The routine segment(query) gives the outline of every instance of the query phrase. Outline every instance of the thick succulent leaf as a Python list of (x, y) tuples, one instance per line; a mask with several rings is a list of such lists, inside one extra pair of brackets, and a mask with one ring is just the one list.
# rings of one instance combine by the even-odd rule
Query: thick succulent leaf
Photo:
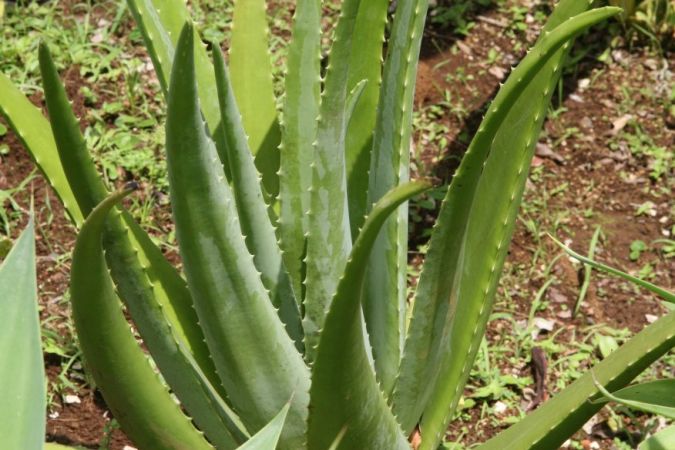
[(254, 257), (255, 266), (260, 272), (263, 285), (268, 289), (272, 303), (279, 311), (279, 315), (299, 351), (303, 350), (303, 334), (300, 313), (289, 275), (285, 267), (277, 240), (274, 227), (268, 217), (268, 208), (262, 190), (260, 177), (256, 169), (247, 141), (225, 63), (220, 49), (214, 49), (214, 63), (221, 109), (222, 124), (221, 129), (225, 136), (227, 158), (231, 173), (232, 187), (236, 202), (239, 219), (248, 249)]
[(344, 433), (337, 448), (346, 449), (367, 449), (379, 450), (410, 449), (408, 442), (396, 422), (379, 387), (369, 361), (363, 337), (361, 306), (365, 270), (370, 252), (377, 235), (386, 219), (401, 203), (429, 188), (429, 184), (422, 182), (414, 182), (400, 186), (384, 196), (372, 210), (355, 244), (327, 316), (313, 367), (308, 437), (308, 448), (328, 449), (340, 434)]
[(542, 406), (515, 425), (495, 437), (477, 449), (482, 450), (544, 450), (557, 448), (588, 421), (603, 406), (588, 401), (598, 395), (599, 391), (596, 385), (596, 381), (610, 391), (621, 389), (656, 360), (675, 346), (675, 311), (647, 327), (597, 365), (592, 370), (570, 385)]
[(291, 42), (288, 49), (287, 72), (285, 80), (285, 95), (280, 152), (279, 191), (280, 215), (278, 223), (281, 243), (287, 267), (298, 299), (302, 299), (303, 259), (305, 250), (305, 235), (308, 229), (308, 219), (306, 214), (310, 207), (310, 190), (312, 179), (312, 172), (308, 162), (312, 160), (314, 153), (313, 144), (316, 138), (320, 99), (321, 82), (320, 75), (321, 33), (321, 0), (299, 0), (296, 5)]
[(675, 447), (675, 425), (672, 425), (652, 436), (638, 445), (638, 450), (669, 450)]
[(596, 386), (605, 398), (598, 400), (601, 402), (613, 401), (638, 410), (666, 417), (671, 419), (675, 419), (675, 379), (659, 380), (630, 386), (611, 393), (604, 388), (600, 383)]
[(370, 156), (382, 75), (382, 58), (385, 27), (387, 23), (387, 14), (390, 3), (388, 0), (371, 0), (361, 2), (353, 34), (357, 37), (353, 44), (350, 65), (348, 89), (352, 89), (363, 80), (367, 82), (348, 128), (345, 152), (351, 230), (353, 240), (356, 238), (367, 212), (367, 197)]
[(307, 245), (304, 311), (304, 321), (306, 356), (309, 360), (313, 359), (321, 328), (339, 279), (343, 271), (352, 245), (347, 198), (345, 163), (345, 142), (348, 119), (347, 102), (348, 96), (349, 66), (355, 23), (361, 0), (345, 0), (342, 6), (331, 49), (321, 101), (315, 150), (312, 160), (312, 184), (310, 196), (309, 225), (307, 236)]
[(232, 191), (223, 176), (216, 151), (201, 116), (197, 94), (193, 56), (193, 29), (187, 24), (179, 40), (170, 88), (166, 135), (171, 199), (178, 240), (190, 291), (215, 365), (232, 404), (249, 430), (256, 431), (268, 423), (293, 395), (288, 418), (281, 440), (281, 448), (301, 448), (304, 442), (309, 388), (309, 372), (273, 307), (243, 238)]
[(235, 0), (234, 5), (233, 18), (229, 54), (229, 61), (232, 84), (239, 109), (242, 115), (244, 127), (248, 134), (250, 149), (256, 157), (256, 164), (262, 175), (265, 187), (270, 195), (276, 196), (279, 188), (277, 172), (279, 168), (279, 155), (280, 129), (277, 116), (272, 75), (272, 66), (269, 48), (269, 35), (265, 0)]
[[(368, 204), (372, 205), (393, 187), (407, 181), (412, 127), (412, 114), (417, 65), (428, 4), (427, 0), (398, 2), (385, 66), (376, 121), (370, 167), (368, 194)], [(392, 390), (399, 367), (405, 330), (406, 302), (406, 281), (408, 226), (407, 207), (403, 206), (386, 223), (374, 246), (367, 272), (363, 307), (377, 374), (383, 390), (388, 395)]]
[(290, 403), (283, 407), (281, 411), (266, 425), (237, 450), (275, 450), (277, 446), (288, 412), (290, 405)]
[[(211, 384), (219, 382), (216, 376), (208, 380), (203, 371), (215, 375), (215, 371), (198, 325), (190, 297), (183, 282), (174, 271), (165, 273), (166, 279), (181, 284), (172, 289), (174, 301), (169, 303), (166, 291), (162, 288), (156, 288), (152, 280), (155, 270), (141, 257), (142, 253), (160, 252), (152, 244), (147, 252), (139, 252), (138, 245), (126, 224), (136, 224), (130, 215), (117, 213), (107, 223), (104, 234), (104, 245), (109, 266), (118, 289), (150, 351), (167, 381), (200, 428), (206, 432), (210, 440), (219, 448), (234, 448), (246, 438), (232, 420), (232, 414)], [(101, 201), (106, 197), (106, 189), (92, 161), (46, 45), (42, 44), (40, 48), (40, 64), (47, 105), (52, 122), (54, 135), (60, 158), (81, 210), (86, 216)], [(166, 261), (161, 255), (155, 255), (155, 267), (162, 265)], [(206, 370), (200, 369), (190, 350), (194, 351)], [(142, 230), (136, 226), (141, 233), (140, 239), (144, 239)], [(187, 342), (192, 343), (189, 351)]]
[(675, 293), (670, 292), (654, 284), (621, 271), (601, 263), (597, 262), (590, 258), (577, 253), (556, 239), (551, 236), (555, 243), (571, 256), (576, 259), (594, 268), (614, 275), (626, 280), (650, 291), (656, 294), (668, 302), (675, 304)]
[(2, 436), (2, 447), (10, 449), (39, 450), (43, 447), (45, 423), (45, 386), (37, 302), (34, 231), (32, 219), (0, 267), (0, 316), (4, 322), (0, 330), (0, 406), (0, 436)]
[(109, 277), (101, 245), (101, 236), (108, 213), (130, 190), (116, 192), (105, 200), (89, 215), (78, 236), (73, 256), (70, 293), (74, 321), (83, 355), (97, 386), (101, 391), (108, 406), (124, 431), (141, 450), (195, 450), (213, 448), (193, 426), (157, 375), (137, 341), (122, 311), (121, 305), (114, 293), (114, 289)]
[(36, 164), (52, 187), (64, 206), (66, 212), (78, 228), (84, 220), (84, 216), (78, 206), (71, 188), (68, 183), (63, 169), (58, 159), (55, 155), (55, 145), (49, 122), (45, 118), (40, 110), (29, 101), (20, 90), (16, 88), (6, 76), (0, 73), (0, 112), (7, 120), (10, 126), (14, 131), (28, 150)]
[[(189, 13), (186, 2), (181, 0), (127, 0), (127, 4), (142, 35), (163, 91), (166, 96), (177, 41), (183, 26), (189, 19)], [(207, 53), (200, 41), (196, 39), (195, 46), (195, 62), (202, 110), (210, 129), (213, 133), (219, 155), (224, 166), (225, 173), (229, 176), (229, 170), (225, 161), (225, 144), (218, 130), (220, 126), (220, 114), (213, 69)]]
[(458, 402), (484, 332), (513, 227), (537, 136), (542, 124), (548, 99), (558, 75), (561, 55), (557, 52), (572, 38), (588, 27), (616, 13), (617, 8), (604, 8), (581, 14), (550, 31), (546, 31), (535, 47), (514, 70), (490, 107), (453, 180), (442, 206), (417, 290), (412, 320), (394, 400), (395, 410), (405, 430), (410, 432), (423, 412), (422, 429), (422, 450), (436, 447)]

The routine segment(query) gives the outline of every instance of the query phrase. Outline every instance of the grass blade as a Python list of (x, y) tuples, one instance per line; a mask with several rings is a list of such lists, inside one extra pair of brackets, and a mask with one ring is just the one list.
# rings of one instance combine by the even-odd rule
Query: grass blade
[(45, 388), (39, 320), (37, 306), (37, 293), (35, 261), (35, 248), (33, 222), (31, 218), (29, 223), (0, 267), (0, 316), (5, 324), (0, 329), (0, 353), (2, 360), (0, 367), (0, 417), (0, 432), (3, 447), (10, 449), (41, 450), (43, 445), (45, 424)]
[(218, 164), (218, 156), (202, 120), (197, 92), (194, 65), (193, 28), (187, 24), (179, 39), (171, 82), (166, 130), (166, 142), (173, 213), (179, 246), (192, 296), (213, 359), (228, 396), (247, 428), (254, 432), (265, 426), (293, 395), (293, 399), (281, 441), (281, 447), (291, 449), (300, 448), (304, 445), (309, 385), (308, 370), (273, 307), (242, 236), (233, 194)]
[[(574, 307), (573, 316), (577, 315), (585, 299), (588, 289), (590, 285), (591, 272), (591, 266), (584, 266), (584, 280), (581, 287), (577, 300)], [(591, 259), (594, 257), (595, 252), (601, 233), (601, 229), (598, 225), (591, 239), (589, 247), (588, 258)]]
[(415, 182), (400, 186), (384, 196), (372, 210), (355, 244), (327, 316), (313, 367), (308, 437), (308, 448), (329, 448), (340, 434), (344, 433), (337, 449), (356, 449), (365, 448), (381, 450), (410, 449), (406, 439), (402, 433), (381, 392), (368, 358), (363, 333), (361, 306), (365, 270), (374, 241), (387, 217), (403, 202), (429, 188), (429, 183)]
[(553, 241), (572, 257), (596, 269), (612, 274), (635, 284), (656, 294), (669, 303), (675, 303), (675, 294), (668, 291), (645, 280), (636, 277), (593, 260), (577, 253), (552, 236), (550, 236)]

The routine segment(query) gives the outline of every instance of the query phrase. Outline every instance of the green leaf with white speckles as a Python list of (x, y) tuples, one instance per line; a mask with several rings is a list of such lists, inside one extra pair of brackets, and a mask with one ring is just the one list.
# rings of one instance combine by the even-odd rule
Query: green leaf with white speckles
[(238, 214), (248, 249), (254, 257), (254, 264), (260, 272), (263, 284), (269, 290), (272, 303), (279, 311), (279, 315), (299, 351), (303, 350), (303, 334), (300, 314), (290, 278), (284, 264), (273, 225), (269, 219), (268, 208), (264, 196), (259, 175), (256, 169), (253, 158), (249, 149), (225, 63), (221, 51), (217, 48), (214, 52), (214, 58), (223, 125), (221, 129), (225, 136), (228, 163), (231, 173), (232, 187), (236, 201)]
[(320, 99), (321, 0), (299, 0), (296, 5), (291, 42), (289, 46), (287, 75), (285, 81), (284, 117), (280, 150), (279, 196), (280, 210), (279, 227), (281, 244), (285, 253), (284, 257), (298, 299), (302, 301), (303, 261), (305, 246), (305, 237), (308, 230), (308, 218), (306, 213), (310, 208), (310, 190), (312, 179), (312, 170), (307, 162), (312, 160), (314, 152), (313, 144), (316, 138)]
[(213, 448), (194, 427), (158, 376), (138, 343), (123, 313), (108, 274), (101, 244), (101, 235), (109, 211), (130, 191), (119, 191), (107, 198), (89, 215), (78, 236), (73, 256), (70, 291), (74, 322), (83, 355), (92, 375), (108, 406), (128, 436), (141, 448), (164, 450), (205, 450)]
[(346, 133), (349, 119), (347, 110), (349, 73), (349, 63), (351, 52), (353, 33), (361, 0), (344, 0), (336, 29), (325, 79), (325, 85), (321, 100), (320, 113), (315, 150), (312, 160), (312, 184), (310, 198), (309, 223), (307, 245), (304, 311), (304, 321), (307, 360), (312, 360), (325, 316), (350, 252), (352, 243), (348, 206), (346, 180), (345, 157)]
[(275, 311), (242, 236), (232, 189), (223, 176), (216, 151), (204, 124), (200, 110), (195, 77), (193, 35), (192, 26), (186, 25), (179, 40), (171, 80), (166, 128), (166, 143), (172, 208), (178, 242), (191, 294), (213, 361), (233, 407), (249, 430), (254, 432), (266, 425), (292, 397), (291, 407), (281, 439), (281, 449), (302, 448), (305, 438), (309, 383), (309, 371)]
[[(386, 60), (375, 126), (367, 196), (368, 204), (372, 205), (385, 193), (408, 179), (410, 147), (412, 132), (412, 114), (417, 65), (427, 8), (427, 0), (398, 2)], [(367, 272), (363, 309), (371, 344), (376, 371), (383, 390), (387, 396), (391, 393), (399, 367), (405, 329), (407, 294), (406, 277), (408, 241), (408, 208), (403, 206), (386, 223), (374, 246)]]
[[(194, 312), (190, 296), (175, 270), (166, 269), (162, 280), (153, 280), (166, 261), (159, 250), (152, 245), (143, 247), (139, 243), (149, 239), (129, 214), (116, 212), (104, 228), (104, 244), (107, 261), (119, 292), (128, 308), (152, 355), (167, 381), (195, 421), (220, 449), (233, 448), (245, 440), (245, 435), (232, 421), (233, 414), (225, 404), (214, 387), (219, 380), (212, 375), (210, 380), (203, 374), (216, 375)], [(53, 126), (54, 136), (60, 158), (81, 210), (87, 215), (106, 197), (107, 192), (87, 149), (77, 121), (71, 108), (46, 45), (41, 43), (39, 57), (46, 101)], [(153, 258), (153, 263), (149, 265), (145, 258)], [(172, 284), (171, 291), (164, 289)]]

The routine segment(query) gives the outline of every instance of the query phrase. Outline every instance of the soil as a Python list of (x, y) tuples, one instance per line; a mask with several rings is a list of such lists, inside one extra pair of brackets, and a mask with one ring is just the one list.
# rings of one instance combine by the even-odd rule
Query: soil
[[(532, 162), (545, 176), (545, 188), (550, 191), (567, 182), (566, 190), (548, 199), (547, 208), (552, 211), (572, 211), (557, 237), (570, 238), (572, 247), (585, 254), (596, 224), (602, 226), (604, 237), (597, 251), (598, 259), (629, 271), (639, 270), (645, 260), (653, 261), (657, 269), (653, 282), (670, 288), (675, 272), (674, 262), (649, 249), (639, 263), (629, 260), (628, 248), (635, 239), (650, 242), (661, 237), (673, 226), (672, 199), (656, 195), (646, 162), (611, 150), (608, 143), (612, 138), (613, 124), (625, 114), (631, 113), (634, 119), (657, 144), (672, 149), (675, 135), (666, 113), (654, 98), (636, 98), (629, 112), (621, 110), (625, 99), (620, 87), (627, 84), (636, 88), (659, 85), (663, 68), (654, 65), (654, 57), (643, 48), (631, 51), (618, 47), (608, 67), (600, 68), (594, 58), (584, 58), (574, 74), (565, 78), (564, 96), (553, 100), (565, 108), (556, 120), (547, 121), (541, 144), (552, 149), (555, 155), (543, 153)], [(418, 77), (416, 104), (418, 108), (441, 102), (446, 89), (464, 104), (468, 113), (460, 117), (447, 112), (441, 120), (447, 128), (448, 146), (440, 149), (431, 145), (423, 149), (416, 175), (433, 177), (448, 182), (467, 144), (462, 135), (473, 135), (487, 103), (524, 51), (513, 49), (536, 38), (536, 27), (510, 38), (501, 25), (506, 20), (495, 11), (485, 10), (478, 13), (482, 17), (467, 38), (456, 37), (447, 30), (431, 26), (427, 32)], [(0, 157), (0, 190), (12, 189), (34, 173), (28, 189), (16, 193), (15, 199), (26, 213), (31, 197), (35, 204), (41, 319), (50, 319), (51, 325), (65, 340), (72, 339), (66, 295), (70, 267), (59, 256), (71, 251), (76, 234), (58, 200), (34, 166), (14, 134), (9, 131), (0, 141), (9, 146), (9, 154)], [(552, 269), (561, 282), (555, 284), (548, 313), (560, 328), (567, 330), (560, 339), (577, 328), (591, 324), (601, 324), (638, 331), (648, 323), (650, 315), (662, 315), (663, 309), (651, 296), (628, 288), (625, 284), (600, 276), (594, 278), (581, 314), (576, 318), (565, 318), (564, 312), (573, 309), (580, 283), (579, 270), (568, 258), (560, 258)], [(119, 429), (108, 433), (111, 418), (98, 392), (82, 381), (75, 390), (66, 388), (62, 394), (77, 395), (79, 402), (67, 403), (57, 398), (50, 407), (46, 439), (64, 444), (98, 448), (103, 439), (110, 438), (110, 450), (120, 450), (131, 443)], [(521, 220), (515, 232), (507, 265), (521, 267), (532, 263), (535, 238)], [(84, 117), (85, 104), (78, 87), (87, 81), (72, 67), (62, 74), (78, 116)], [(518, 316), (527, 317), (533, 296), (543, 284), (542, 279), (532, 279), (512, 297)], [(422, 230), (432, 222), (436, 213), (430, 212), (412, 229), (411, 248), (424, 242)], [(48, 379), (55, 384), (64, 363), (63, 358), (51, 354), (46, 357)], [(501, 430), (481, 422), (476, 438), (482, 440)], [(490, 323), (489, 338), (510, 330), (502, 320)], [(491, 47), (503, 55), (496, 69), (485, 64)], [(655, 213), (635, 216), (636, 207), (647, 201), (653, 202)], [(604, 35), (590, 34), (577, 47), (589, 45), (607, 41)], [(465, 84), (451, 77), (460, 66), (473, 79)], [(27, 214), (21, 214), (21, 219), (13, 225), (11, 237), (16, 237), (26, 221)], [(602, 448), (611, 448), (611, 437), (596, 437)], [(475, 409), (467, 412), (478, 424), (482, 411)], [(585, 217), (575, 213), (592, 207), (593, 216)], [(594, 81), (588, 88), (580, 88), (581, 81), (593, 77)], [(577, 127), (582, 131), (567, 137), (566, 129)], [(545, 247), (552, 253), (557, 252), (554, 243), (548, 242)], [(457, 437), (462, 430), (450, 427), (450, 436)], [(37, 105), (44, 106), (39, 95), (30, 99)], [(526, 194), (526, 198), (535, 196), (533, 184)], [(164, 209), (157, 217), (170, 220)], [(671, 57), (669, 70), (675, 70), (675, 64)], [(62, 2), (68, 11), (72, 2)], [(517, 370), (526, 371), (530, 368), (524, 365)]]

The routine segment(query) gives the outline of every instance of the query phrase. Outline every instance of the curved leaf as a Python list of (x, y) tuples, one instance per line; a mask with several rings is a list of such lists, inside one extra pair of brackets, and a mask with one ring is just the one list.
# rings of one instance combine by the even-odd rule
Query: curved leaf
[(597, 262), (590, 258), (577, 253), (552, 236), (550, 236), (553, 241), (572, 257), (596, 269), (612, 274), (635, 284), (648, 290), (656, 294), (668, 302), (675, 303), (675, 294), (666, 290), (647, 281), (633, 276), (604, 264)]
[(192, 26), (186, 25), (179, 40), (169, 93), (166, 139), (172, 206), (178, 241), (189, 288), (217, 370), (233, 407), (249, 430), (256, 431), (268, 423), (289, 399), (293, 397), (288, 419), (281, 440), (281, 447), (291, 449), (301, 448), (305, 440), (306, 419), (309, 387), (309, 372), (273, 307), (242, 236), (233, 194), (223, 175), (216, 151), (202, 120), (196, 86), (193, 55), (194, 51)]
[(39, 320), (37, 306), (37, 296), (34, 231), (32, 218), (0, 267), (0, 316), (4, 322), (0, 330), (0, 436), (2, 436), (2, 447), (10, 449), (39, 450), (43, 447), (45, 423), (45, 388)]
[[(191, 299), (182, 282), (171, 290), (173, 302), (168, 297), (168, 292), (163, 289), (161, 279), (156, 286), (153, 282), (156, 267), (166, 263), (161, 253), (154, 258), (155, 263), (150, 266), (144, 257), (160, 251), (153, 246), (145, 252), (140, 252), (127, 224), (136, 224), (130, 214), (115, 214), (107, 223), (104, 233), (104, 244), (107, 260), (118, 289), (153, 357), (169, 384), (198, 425), (219, 448), (234, 448), (246, 438), (232, 418), (234, 416), (211, 384), (218, 383), (217, 377), (210, 380), (203, 373), (215, 374), (214, 369), (193, 309)], [(80, 207), (86, 216), (106, 195), (106, 190), (86, 148), (85, 143), (46, 45), (40, 45), (40, 64), (47, 104), (60, 157)], [(170, 281), (179, 277), (177, 273), (167, 271), (165, 278)], [(138, 240), (149, 239), (138, 226), (141, 236)], [(203, 369), (199, 368), (198, 361), (202, 363)]]
[[(422, 450), (436, 448), (457, 405), (483, 335), (515, 221), (537, 135), (543, 121), (545, 108), (559, 70), (559, 60), (547, 65), (569, 41), (588, 27), (618, 13), (617, 8), (600, 8), (574, 17), (551, 31), (545, 30), (540, 40), (512, 73), (491, 105), (452, 182), (442, 206), (418, 287), (398, 384), (394, 396), (395, 409), (406, 431), (410, 432), (421, 415)], [(536, 78), (542, 69), (546, 69), (541, 78)]]
[(374, 242), (385, 220), (400, 204), (430, 187), (429, 183), (413, 182), (396, 188), (383, 197), (372, 210), (355, 244), (327, 316), (312, 371), (311, 401), (309, 418), (308, 441), (309, 448), (324, 449), (331, 447), (338, 436), (344, 433), (336, 449), (358, 449), (389, 450), (410, 448), (406, 439), (395, 420), (379, 387), (369, 361), (363, 335), (361, 308), (365, 268)]
[(213, 448), (194, 427), (158, 377), (136, 340), (123, 314), (108, 275), (100, 239), (108, 212), (131, 190), (127, 189), (113, 194), (92, 211), (79, 233), (73, 256), (70, 291), (74, 322), (83, 354), (91, 373), (107, 404), (127, 435), (143, 450), (196, 450)]
[(600, 384), (596, 383), (598, 389), (606, 398), (595, 401), (598, 403), (604, 403), (608, 401), (613, 401), (638, 410), (666, 417), (671, 419), (675, 419), (675, 379), (660, 380), (629, 386), (611, 393)]
[(663, 430), (652, 436), (643, 442), (638, 445), (638, 450), (668, 450), (672, 449), (675, 445), (675, 425), (671, 425), (671, 426)]
[(573, 383), (525, 418), (479, 447), (478, 450), (546, 450), (558, 447), (586, 423), (602, 406), (588, 401), (599, 393), (596, 382), (600, 384), (610, 391), (614, 391), (623, 387), (655, 361), (675, 346), (675, 312), (672, 312), (644, 329), (598, 364), (589, 372)]
[(61, 201), (67, 213), (77, 228), (84, 222), (84, 216), (80, 210), (72, 190), (68, 183), (64, 171), (56, 154), (56, 147), (49, 123), (40, 110), (31, 103), (11, 82), (6, 76), (0, 73), (0, 111), (19, 138)]

